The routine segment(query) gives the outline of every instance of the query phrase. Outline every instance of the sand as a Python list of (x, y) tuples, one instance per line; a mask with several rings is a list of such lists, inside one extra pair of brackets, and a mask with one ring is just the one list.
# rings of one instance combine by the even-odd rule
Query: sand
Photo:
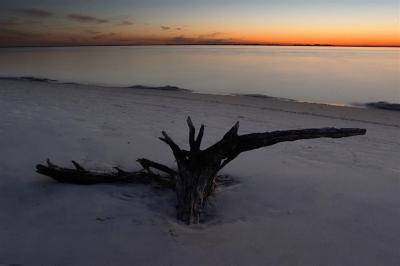
[[(240, 96), (205, 95), (179, 91), (164, 91), (128, 88), (114, 88), (26, 81), (0, 80), (0, 264), (43, 265), (400, 265), (400, 112), (282, 101), (277, 99)], [(270, 130), (333, 126), (338, 127), (359, 127), (368, 129), (367, 135), (343, 139), (329, 139), (307, 140), (281, 144), (243, 154), (222, 171), (233, 176), (239, 184), (216, 193), (209, 211), (210, 217), (206, 223), (189, 227), (176, 221), (174, 215), (174, 193), (142, 185), (104, 185), (84, 186), (60, 184), (35, 173), (34, 166), (48, 158), (61, 165), (70, 166), (70, 160), (74, 159), (91, 168), (104, 169), (117, 165), (127, 170), (139, 168), (134, 159), (141, 157), (147, 157), (172, 166), (174, 162), (167, 146), (158, 140), (161, 130), (165, 130), (181, 145), (187, 145), (187, 127), (184, 119), (189, 115), (196, 124), (207, 124), (203, 147), (216, 141), (237, 121), (241, 122), (240, 133), (261, 132)]]

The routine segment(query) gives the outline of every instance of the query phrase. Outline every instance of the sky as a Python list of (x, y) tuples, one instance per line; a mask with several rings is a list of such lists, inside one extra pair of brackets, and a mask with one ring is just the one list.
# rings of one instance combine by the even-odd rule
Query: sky
[(48, 46), (79, 45), (117, 45), (140, 44), (303, 44), (311, 45), (318, 44), (362, 46), (400, 46), (400, 0), (324, 0), (205, 0), (199, 1), (189, 0), (78, 0), (0, 0), (0, 46)]

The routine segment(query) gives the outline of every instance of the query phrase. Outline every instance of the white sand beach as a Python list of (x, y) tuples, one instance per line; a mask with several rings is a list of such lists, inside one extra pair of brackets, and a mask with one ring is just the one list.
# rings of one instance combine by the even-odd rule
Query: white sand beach
[[(0, 265), (291, 265), (400, 265), (400, 112), (293, 102), (274, 99), (243, 96), (220, 96), (177, 91), (100, 87), (85, 85), (6, 80), (0, 80)], [(217, 192), (209, 211), (210, 217), (206, 223), (189, 227), (175, 220), (175, 200), (173, 192), (144, 185), (101, 185), (85, 186), (62, 184), (35, 173), (35, 165), (49, 159), (63, 166), (71, 166), (71, 160), (75, 160), (92, 169), (107, 170), (114, 166), (129, 170), (140, 169), (135, 159), (145, 157), (174, 167), (173, 157), (168, 147), (158, 139), (163, 129), (182, 146), (186, 146), (188, 130), (185, 120), (189, 114), (196, 125), (206, 124), (203, 147), (215, 143), (236, 121), (240, 121), (240, 134), (278, 130), (321, 127), (358, 127), (367, 129), (367, 135), (341, 139), (318, 139), (283, 143), (243, 154), (224, 169), (222, 173), (231, 175), (239, 184)]]

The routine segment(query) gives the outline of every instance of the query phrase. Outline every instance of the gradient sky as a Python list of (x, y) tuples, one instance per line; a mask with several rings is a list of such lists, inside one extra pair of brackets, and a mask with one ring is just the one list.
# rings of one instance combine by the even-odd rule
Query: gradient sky
[(400, 46), (400, 0), (340, 0), (334, 1), (324, 0), (216, 0), (212, 1), (206, 0), (199, 1), (187, 0), (67, 0), (0, 0), (0, 46), (53, 45), (128, 44), (227, 44), (231, 43), (290, 44), (318, 44), (376, 46)]

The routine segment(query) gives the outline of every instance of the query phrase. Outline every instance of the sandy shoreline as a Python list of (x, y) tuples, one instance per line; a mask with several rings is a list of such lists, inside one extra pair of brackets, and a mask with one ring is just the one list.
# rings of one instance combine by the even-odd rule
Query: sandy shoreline
[(154, 86), (134, 85), (122, 87), (120, 86), (111, 86), (91, 84), (84, 84), (73, 82), (62, 81), (51, 79), (38, 77), (26, 76), (18, 76), (14, 77), (0, 76), (0, 80), (7, 81), (17, 81), (36, 82), (57, 84), (70, 85), (74, 85), (90, 87), (120, 88), (128, 88), (132, 89), (152, 91), (152, 90), (163, 91), (169, 91), (184, 92), (217, 96), (228, 96), (247, 97), (273, 100), (281, 102), (284, 101), (323, 105), (335, 106), (344, 107), (363, 108), (384, 109), (382, 110), (399, 111), (400, 109), (400, 104), (393, 102), (380, 101), (370, 102), (355, 102), (347, 104), (334, 103), (318, 102), (310, 102), (287, 98), (275, 97), (264, 94), (250, 93), (251, 94), (241, 93), (226, 94), (210, 93), (206, 93), (195, 91), (180, 87), (168, 85), (164, 86)]
[[(2, 153), (0, 161), (0, 264), (59, 265), (319, 265), (399, 265), (400, 234), (397, 228), (400, 220), (400, 113), (393, 111), (345, 107), (282, 101), (276, 99), (239, 96), (222, 96), (173, 91), (164, 91), (22, 81), (0, 80), (0, 149)], [(189, 114), (196, 124), (206, 124), (205, 145), (211, 144), (221, 137), (234, 122), (241, 121), (240, 133), (259, 132), (270, 130), (329, 126), (367, 128), (367, 136), (338, 140), (325, 139), (282, 144), (245, 154), (232, 163), (224, 172), (233, 176), (240, 182), (239, 186), (218, 193), (210, 222), (189, 228), (174, 221), (173, 194), (141, 186), (97, 186), (85, 187), (58, 184), (34, 173), (34, 165), (49, 157), (61, 165), (67, 165), (72, 158), (92, 168), (102, 169), (117, 165), (129, 170), (137, 167), (134, 161), (139, 157), (147, 157), (173, 166), (173, 161), (169, 149), (158, 140), (161, 130), (165, 130), (181, 144), (188, 142), (185, 118)]]

